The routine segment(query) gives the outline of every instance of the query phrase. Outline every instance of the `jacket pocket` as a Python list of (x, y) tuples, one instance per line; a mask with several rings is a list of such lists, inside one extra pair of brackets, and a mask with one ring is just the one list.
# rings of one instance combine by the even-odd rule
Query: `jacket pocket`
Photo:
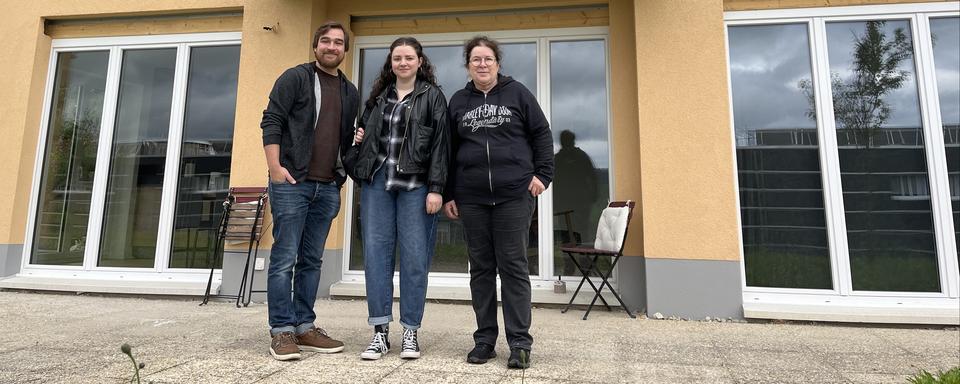
[(411, 151), (410, 155), (414, 164), (421, 168), (428, 168), (434, 136), (436, 128), (418, 123), (413, 125), (414, 130), (412, 136), (412, 142), (408, 143)]

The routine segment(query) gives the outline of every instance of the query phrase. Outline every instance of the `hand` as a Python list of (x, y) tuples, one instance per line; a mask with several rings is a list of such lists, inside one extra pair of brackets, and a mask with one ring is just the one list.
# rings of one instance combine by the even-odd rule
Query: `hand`
[(356, 145), (362, 142), (363, 140), (364, 134), (364, 130), (362, 127), (358, 127), (356, 131), (355, 130), (354, 140), (353, 144)]
[(543, 183), (535, 176), (534, 176), (531, 181), (528, 187), (528, 191), (530, 192), (533, 197), (537, 197), (546, 189)]
[(269, 170), (270, 180), (275, 183), (281, 183), (285, 181), (290, 184), (296, 184), (297, 182), (295, 178), (293, 178), (286, 168), (281, 166), (274, 169)]
[(456, 220), (459, 219), (459, 212), (455, 201), (448, 201), (444, 206), (444, 212), (447, 217), (452, 220)]
[(439, 212), (442, 205), (442, 196), (438, 193), (432, 192), (427, 194), (426, 201), (426, 212), (431, 215)]

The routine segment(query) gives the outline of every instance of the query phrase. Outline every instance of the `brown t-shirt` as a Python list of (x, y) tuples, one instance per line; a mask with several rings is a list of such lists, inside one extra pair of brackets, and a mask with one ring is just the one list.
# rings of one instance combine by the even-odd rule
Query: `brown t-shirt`
[(313, 149), (307, 179), (326, 182), (333, 181), (338, 156), (340, 135), (341, 111), (340, 88), (340, 80), (338, 76), (331, 75), (315, 67), (315, 71), (319, 79), (321, 94), (316, 96), (320, 98), (321, 104), (315, 129)]

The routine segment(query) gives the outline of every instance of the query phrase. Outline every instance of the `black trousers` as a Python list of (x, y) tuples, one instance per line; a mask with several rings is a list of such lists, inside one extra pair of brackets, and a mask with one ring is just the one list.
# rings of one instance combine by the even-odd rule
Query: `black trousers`
[(498, 272), (501, 280), (501, 294), (506, 335), (509, 346), (530, 350), (533, 338), (529, 333), (531, 318), (531, 289), (528, 262), (526, 252), (529, 240), (529, 231), (536, 200), (528, 194), (526, 196), (495, 205), (464, 204), (457, 206), (464, 226), (470, 264), (472, 304), (476, 315), (477, 329), (474, 333), (474, 342), (495, 345), (498, 335), (496, 277)]

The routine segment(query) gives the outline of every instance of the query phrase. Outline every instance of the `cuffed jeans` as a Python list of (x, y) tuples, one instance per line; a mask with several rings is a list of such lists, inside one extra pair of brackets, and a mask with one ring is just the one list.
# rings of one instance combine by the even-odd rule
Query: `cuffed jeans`
[(400, 303), (400, 323), (405, 329), (419, 329), (423, 316), (429, 271), (435, 244), (437, 214), (426, 214), (427, 187), (423, 186), (410, 191), (385, 191), (385, 172), (381, 170), (376, 172), (371, 183), (363, 183), (361, 191), (361, 226), (363, 243), (364, 265), (368, 311), (368, 324), (373, 326), (387, 324), (392, 321), (393, 277), (395, 266), (395, 250), (399, 244)]
[(536, 199), (526, 193), (523, 197), (495, 205), (458, 204), (460, 216), (464, 226), (469, 255), (470, 266), (472, 303), (476, 315), (477, 329), (473, 334), (475, 343), (495, 345), (498, 335), (496, 278), (499, 270), (504, 322), (508, 344), (512, 348), (516, 347), (530, 350), (533, 338), (529, 333), (531, 321), (531, 289), (528, 262), (526, 252), (529, 240), (529, 231)]
[(301, 333), (314, 326), (316, 315), (313, 309), (319, 284), (324, 246), (332, 220), (338, 213), (340, 206), (340, 188), (333, 182), (326, 183), (306, 180), (295, 184), (269, 182), (269, 193), (273, 222), (273, 241), (268, 272), (267, 286), (269, 321), (272, 335), (285, 331)]

